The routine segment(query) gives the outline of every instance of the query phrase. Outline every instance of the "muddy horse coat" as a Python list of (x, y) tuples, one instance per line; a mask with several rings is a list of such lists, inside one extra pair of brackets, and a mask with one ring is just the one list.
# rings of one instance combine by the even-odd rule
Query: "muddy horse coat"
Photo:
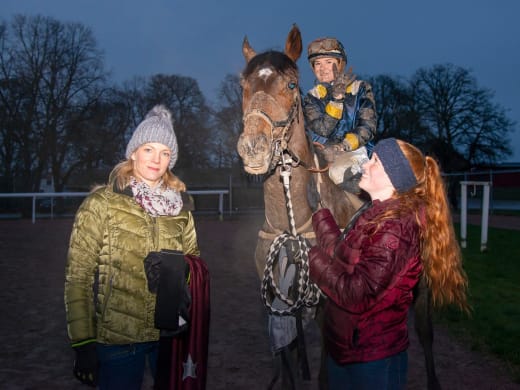
[[(272, 51), (257, 54), (245, 37), (242, 47), (243, 54), (247, 63), (241, 78), (243, 93), (243, 131), (238, 140), (237, 149), (243, 161), (245, 171), (250, 174), (264, 176), (264, 190), (265, 219), (259, 234), (255, 255), (255, 261), (258, 274), (262, 280), (262, 293), (270, 314), (278, 315), (276, 306), (288, 310), (289, 315), (298, 315), (298, 305), (307, 306), (316, 301), (315, 290), (306, 281), (306, 246), (315, 243), (311, 223), (312, 211), (307, 198), (307, 189), (310, 184), (319, 193), (321, 205), (330, 209), (339, 225), (345, 227), (354, 213), (363, 203), (359, 198), (342, 190), (331, 181), (327, 173), (320, 169), (321, 165), (305, 133), (299, 86), (299, 76), (296, 63), (302, 52), (301, 32), (294, 25), (287, 37), (284, 52)], [(415, 322), (420, 341), (424, 348), (428, 378), (428, 389), (440, 389), (436, 376), (433, 362), (432, 343), (433, 336), (430, 312), (430, 296), (425, 283), (421, 281), (415, 295)], [(287, 273), (296, 278), (298, 287), (309, 288), (296, 296), (288, 296)], [(291, 256), (297, 270), (289, 268), (282, 258), (288, 258), (290, 264)], [(278, 262), (276, 270), (269, 269), (269, 264)], [(283, 248), (278, 256), (273, 256), (275, 251)], [(311, 301), (305, 301), (307, 293)], [(289, 381), (289, 386), (294, 386), (294, 382)], [(273, 281), (266, 284), (265, 279)], [(277, 299), (282, 303), (277, 306)]]

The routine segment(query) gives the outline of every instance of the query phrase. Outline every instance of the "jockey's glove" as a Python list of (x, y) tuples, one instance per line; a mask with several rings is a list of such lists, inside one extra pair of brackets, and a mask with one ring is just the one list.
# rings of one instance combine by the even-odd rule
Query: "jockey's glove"
[(82, 383), (92, 387), (96, 387), (98, 376), (98, 362), (96, 350), (96, 344), (95, 340), (88, 340), (86, 341), (77, 343), (72, 346), (76, 356), (74, 361), (73, 372), (74, 376)]
[(343, 148), (347, 151), (353, 151), (359, 148), (360, 144), (359, 145), (359, 140), (356, 134), (352, 133), (347, 133), (344, 138), (342, 142)]
[(332, 83), (332, 95), (335, 101), (344, 99), (346, 92), (347, 86), (356, 80), (356, 76), (352, 74), (352, 67), (350, 67), (347, 73), (339, 74), (335, 63), (333, 66), (334, 77), (334, 81)]

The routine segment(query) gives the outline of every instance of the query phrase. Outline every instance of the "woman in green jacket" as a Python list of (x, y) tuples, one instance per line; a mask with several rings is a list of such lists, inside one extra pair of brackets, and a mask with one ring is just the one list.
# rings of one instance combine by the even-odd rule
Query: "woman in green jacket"
[(137, 127), (126, 148), (126, 160), (117, 165), (110, 174), (108, 185), (96, 189), (83, 202), (76, 215), (71, 235), (66, 267), (65, 290), (65, 301), (68, 333), (75, 353), (74, 374), (83, 383), (103, 389), (141, 389), (147, 360), (153, 374), (156, 366), (159, 332), (154, 326), (156, 296), (150, 292), (143, 262), (149, 253), (164, 249), (177, 250), (187, 254), (199, 255), (195, 226), (191, 212), (184, 210), (182, 193), (186, 191), (185, 184), (170, 172), (177, 160), (178, 148), (170, 111), (160, 105), (154, 107)]

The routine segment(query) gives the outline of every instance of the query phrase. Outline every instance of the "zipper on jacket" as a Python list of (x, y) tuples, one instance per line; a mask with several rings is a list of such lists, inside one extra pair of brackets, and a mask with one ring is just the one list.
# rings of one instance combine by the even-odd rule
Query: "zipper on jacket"
[(153, 246), (156, 250), (160, 250), (162, 248), (159, 248), (159, 239), (157, 223), (157, 218), (155, 217), (150, 217), (152, 221), (152, 234)]
[(113, 280), (114, 276), (112, 275), (111, 275), (108, 286), (108, 290), (105, 298), (102, 313), (102, 320), (104, 320), (106, 311), (108, 306), (108, 302), (111, 295), (113, 284)]

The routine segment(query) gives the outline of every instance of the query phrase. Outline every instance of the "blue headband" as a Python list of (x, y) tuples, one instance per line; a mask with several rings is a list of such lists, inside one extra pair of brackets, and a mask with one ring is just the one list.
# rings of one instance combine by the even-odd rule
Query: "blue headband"
[(406, 192), (418, 183), (415, 176), (408, 160), (403, 153), (395, 138), (389, 138), (381, 140), (377, 143), (372, 152), (376, 153), (392, 183), (398, 192)]

